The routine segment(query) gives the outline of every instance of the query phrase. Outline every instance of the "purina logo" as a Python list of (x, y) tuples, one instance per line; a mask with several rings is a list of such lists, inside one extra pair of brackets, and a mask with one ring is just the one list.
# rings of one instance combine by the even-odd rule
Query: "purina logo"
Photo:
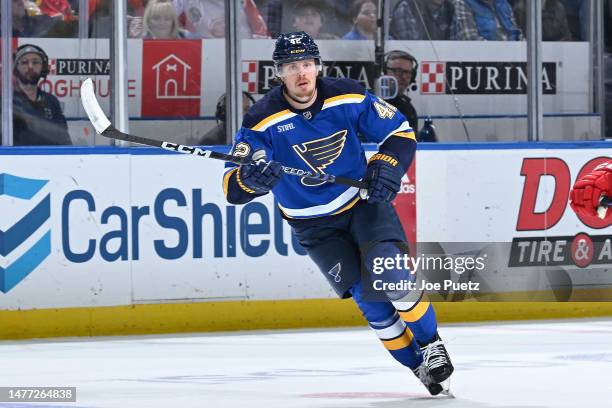
[(29, 179), (3, 173), (0, 176), (0, 213), (16, 213), (12, 211), (7, 211), (7, 206), (13, 206), (19, 209), (18, 213), (25, 213), (16, 220), (3, 217), (0, 221), (0, 292), (7, 293), (25, 278), (47, 258), (51, 251), (51, 231), (45, 225), (50, 216), (50, 195), (43, 190), (49, 180)]
[[(503, 61), (499, 62), (473, 61), (449, 61), (445, 62), (435, 61), (425, 61), (421, 63), (420, 78), (420, 93), (425, 95), (448, 94), (527, 94), (527, 66), (525, 62), (515, 62)], [(557, 84), (557, 64), (553, 62), (543, 62), (542, 78), (543, 94), (556, 94)]]

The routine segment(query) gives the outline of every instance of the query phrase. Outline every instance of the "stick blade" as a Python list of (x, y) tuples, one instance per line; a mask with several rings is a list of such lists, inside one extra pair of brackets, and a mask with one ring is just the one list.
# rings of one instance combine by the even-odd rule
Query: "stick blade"
[(111, 126), (111, 123), (104, 113), (97, 100), (94, 91), (93, 82), (91, 78), (87, 78), (82, 84), (80, 89), (81, 101), (85, 111), (97, 133), (102, 134), (105, 130)]

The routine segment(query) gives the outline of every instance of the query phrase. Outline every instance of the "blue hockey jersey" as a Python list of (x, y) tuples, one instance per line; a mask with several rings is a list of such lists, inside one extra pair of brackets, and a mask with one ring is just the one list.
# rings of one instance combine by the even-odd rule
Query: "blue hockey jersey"
[[(232, 151), (233, 155), (249, 157), (259, 150), (265, 151), (266, 160), (274, 160), (288, 166), (314, 172), (331, 174), (359, 180), (365, 175), (367, 163), (361, 141), (378, 143), (381, 153), (385, 148), (399, 158), (405, 169), (411, 160), (414, 153), (416, 140), (413, 130), (403, 115), (387, 102), (368, 92), (357, 81), (341, 78), (317, 78), (317, 101), (309, 108), (301, 111), (293, 108), (286, 102), (281, 86), (274, 88), (252, 107), (244, 118), (242, 126), (236, 136)], [(350, 208), (359, 201), (358, 188), (285, 175), (272, 191), (284, 216), (291, 218), (311, 218), (337, 214)], [(257, 196), (243, 191), (233, 176), (237, 169), (234, 164), (228, 164), (223, 180), (225, 194), (230, 202), (245, 202)], [(240, 195), (248, 198), (235, 198)]]

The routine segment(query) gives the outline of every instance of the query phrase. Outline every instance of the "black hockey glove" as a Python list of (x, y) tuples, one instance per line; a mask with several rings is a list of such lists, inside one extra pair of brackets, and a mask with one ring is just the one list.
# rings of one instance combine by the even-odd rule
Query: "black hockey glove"
[(376, 153), (370, 160), (367, 167), (365, 180), (369, 183), (368, 188), (368, 202), (372, 203), (381, 202), (390, 202), (395, 198), (401, 186), (402, 171), (398, 161), (392, 154)]
[(274, 161), (267, 162), (263, 161), (260, 161), (255, 164), (241, 165), (237, 173), (237, 181), (241, 188), (250, 193), (255, 194), (264, 194), (270, 191), (280, 180), (283, 174), (281, 163)]

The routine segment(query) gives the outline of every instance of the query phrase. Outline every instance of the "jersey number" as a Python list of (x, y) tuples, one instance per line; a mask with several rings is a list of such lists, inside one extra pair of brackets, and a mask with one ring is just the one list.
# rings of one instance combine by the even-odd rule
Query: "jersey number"
[(387, 103), (385, 102), (382, 103), (378, 102), (374, 102), (374, 106), (377, 112), (379, 117), (382, 119), (391, 119), (394, 117), (396, 109)]

